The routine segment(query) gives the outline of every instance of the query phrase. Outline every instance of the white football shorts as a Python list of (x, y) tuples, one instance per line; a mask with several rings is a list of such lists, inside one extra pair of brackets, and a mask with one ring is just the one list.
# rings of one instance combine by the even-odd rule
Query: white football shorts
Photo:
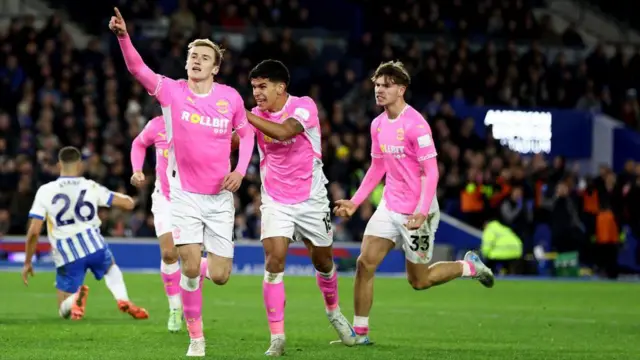
[(159, 237), (163, 235), (172, 231), (172, 226), (170, 201), (163, 195), (159, 189), (155, 189), (151, 196), (152, 204), (151, 211), (154, 217), (154, 224), (156, 236)]
[(404, 225), (407, 221), (408, 215), (397, 213), (388, 209), (383, 199), (370, 219), (365, 230), (364, 235), (373, 236), (388, 239), (396, 244), (401, 241), (405, 256), (409, 262), (417, 264), (425, 264), (429, 263), (432, 257), (434, 240), (440, 219), (440, 212), (436, 211), (429, 214), (426, 220), (421, 228), (412, 231), (407, 229)]
[(282, 204), (275, 201), (267, 194), (263, 190), (262, 194), (261, 217), (261, 240), (272, 237), (285, 237), (293, 241), (308, 239), (315, 247), (327, 247), (332, 245), (333, 241), (333, 233), (329, 203), (327, 196), (321, 193), (314, 197), (300, 203), (294, 204)]
[(206, 251), (222, 257), (233, 258), (234, 252), (233, 234), (235, 213), (233, 194), (226, 190), (214, 195), (190, 193), (180, 189), (172, 188), (170, 193), (171, 203), (171, 214), (173, 229), (173, 240), (175, 245), (196, 244), (202, 244)]

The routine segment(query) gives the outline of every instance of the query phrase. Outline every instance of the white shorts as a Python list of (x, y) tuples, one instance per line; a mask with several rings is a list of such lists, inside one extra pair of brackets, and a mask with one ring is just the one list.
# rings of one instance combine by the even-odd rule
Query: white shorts
[(261, 218), (261, 240), (272, 237), (284, 237), (288, 238), (292, 241), (307, 239), (316, 247), (327, 247), (332, 245), (333, 241), (333, 233), (329, 206), (329, 202), (326, 196), (311, 198), (303, 202), (296, 204), (282, 204), (277, 202), (264, 192), (262, 193)]
[(175, 245), (196, 244), (202, 244), (206, 251), (222, 257), (233, 258), (234, 252), (233, 234), (235, 213), (233, 194), (227, 190), (215, 195), (210, 195), (191, 193), (178, 189), (172, 188), (170, 193), (171, 203), (171, 215), (173, 230), (173, 240)]
[(170, 203), (160, 191), (160, 190), (155, 189), (151, 196), (152, 204), (151, 211), (154, 217), (154, 224), (156, 236), (159, 237), (163, 235), (172, 231), (171, 223), (172, 224)]
[(390, 240), (396, 244), (401, 240), (405, 256), (409, 262), (417, 264), (426, 264), (432, 259), (434, 238), (440, 221), (440, 215), (439, 211), (434, 212), (429, 214), (426, 221), (421, 228), (413, 231), (407, 229), (404, 225), (407, 221), (408, 215), (397, 213), (387, 209), (384, 199), (378, 207), (370, 219), (365, 230), (364, 235), (374, 236)]

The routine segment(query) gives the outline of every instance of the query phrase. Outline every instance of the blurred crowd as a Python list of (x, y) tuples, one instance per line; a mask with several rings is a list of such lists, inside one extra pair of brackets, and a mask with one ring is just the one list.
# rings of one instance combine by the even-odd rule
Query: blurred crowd
[[(640, 164), (629, 164), (625, 173), (615, 174), (605, 168), (592, 179), (581, 178), (563, 159), (524, 158), (503, 148), (490, 137), (483, 140), (474, 133), (473, 119), (459, 119), (453, 109), (455, 104), (488, 104), (505, 106), (574, 108), (608, 113), (638, 129), (640, 112), (635, 90), (640, 80), (640, 53), (630, 57), (622, 52), (608, 59), (600, 46), (579, 62), (570, 64), (561, 52), (555, 59), (547, 59), (542, 46), (548, 43), (580, 46), (583, 40), (571, 26), (562, 34), (553, 33), (548, 18), (534, 19), (528, 1), (478, 1), (473, 7), (462, 6), (462, 1), (408, 1), (402, 12), (388, 2), (364, 12), (363, 32), (350, 39), (346, 51), (334, 46), (316, 47), (314, 42), (297, 40), (289, 27), (306, 27), (315, 20), (299, 1), (178, 1), (175, 11), (167, 15), (160, 6), (171, 1), (107, 1), (94, 6), (120, 5), (134, 43), (149, 67), (169, 77), (184, 78), (185, 45), (193, 38), (212, 36), (211, 27), (280, 26), (282, 30), (261, 29), (257, 40), (240, 51), (228, 50), (217, 81), (236, 87), (245, 98), (247, 107), (254, 105), (247, 73), (262, 58), (282, 59), (292, 72), (291, 93), (311, 95), (319, 105), (323, 136), (323, 157), (332, 200), (350, 196), (359, 184), (370, 159), (369, 123), (381, 110), (375, 107), (369, 73), (382, 61), (401, 59), (414, 76), (408, 100), (429, 119), (439, 156), (441, 180), (438, 195), (443, 209), (481, 228), (486, 220), (497, 217), (517, 231), (530, 251), (535, 224), (550, 223), (556, 249), (583, 248), (595, 234), (600, 213), (611, 211), (614, 225), (640, 224), (639, 200)], [(65, 144), (79, 147), (86, 159), (86, 175), (114, 190), (137, 196), (140, 205), (132, 215), (114, 211), (101, 211), (105, 235), (150, 237), (154, 236), (149, 197), (154, 176), (143, 190), (129, 186), (130, 169), (129, 154), (131, 141), (151, 117), (159, 115), (159, 107), (127, 73), (116, 41), (111, 36), (108, 45), (94, 38), (84, 50), (76, 49), (59, 16), (54, 14), (41, 29), (35, 29), (33, 17), (15, 18), (7, 29), (0, 30), (0, 234), (23, 234), (28, 211), (38, 186), (57, 177), (56, 151)], [(258, 158), (256, 154), (237, 198), (236, 237), (258, 239), (260, 231)], [(335, 219), (336, 241), (358, 241), (381, 195), (378, 190), (350, 222)], [(459, 40), (439, 38), (425, 51), (415, 39), (401, 46), (388, 34), (376, 32), (382, 19), (395, 19), (387, 28), (407, 33), (416, 32), (455, 35)], [(134, 17), (166, 23), (169, 33), (161, 40), (147, 38), (135, 27)], [(480, 51), (473, 51), (465, 35), (478, 32), (490, 34)], [(530, 51), (520, 55), (515, 46), (525, 39)], [(148, 155), (146, 172), (153, 174), (153, 157)], [(106, 32), (107, 9), (98, 22)], [(584, 199), (596, 191), (595, 205)], [(226, 39), (221, 46), (230, 48)]]

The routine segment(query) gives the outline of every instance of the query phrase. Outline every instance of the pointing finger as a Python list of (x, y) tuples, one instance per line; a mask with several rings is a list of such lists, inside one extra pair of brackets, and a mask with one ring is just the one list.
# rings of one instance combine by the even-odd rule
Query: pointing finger
[(121, 14), (118, 8), (116, 7), (114, 7), (114, 11), (118, 20), (122, 20), (123, 19)]

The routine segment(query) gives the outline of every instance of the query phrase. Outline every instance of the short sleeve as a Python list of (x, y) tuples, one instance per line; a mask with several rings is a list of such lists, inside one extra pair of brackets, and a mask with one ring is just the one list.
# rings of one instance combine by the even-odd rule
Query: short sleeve
[(32, 206), (28, 214), (29, 218), (32, 218), (40, 220), (44, 220), (47, 214), (45, 203), (46, 203), (45, 199), (46, 195), (45, 193), (45, 189), (41, 187), (37, 192), (34, 199)]
[(92, 186), (93, 190), (97, 193), (98, 202), (98, 206), (105, 207), (111, 207), (112, 202), (114, 197), (114, 193), (110, 190), (103, 186), (95, 182), (92, 182)]
[(296, 120), (306, 129), (313, 128), (319, 126), (318, 112), (317, 107), (315, 103), (312, 99), (305, 97), (298, 101), (293, 108), (293, 111), (290, 117)]
[(382, 158), (383, 154), (381, 150), (378, 138), (379, 132), (380, 131), (379, 126), (378, 127), (379, 122), (374, 120), (372, 123), (370, 131), (371, 131), (371, 157), (374, 158)]
[(426, 121), (423, 120), (413, 127), (409, 133), (408, 139), (412, 148), (414, 149), (418, 161), (423, 161), (437, 156), (437, 152), (435, 148), (430, 127)]

